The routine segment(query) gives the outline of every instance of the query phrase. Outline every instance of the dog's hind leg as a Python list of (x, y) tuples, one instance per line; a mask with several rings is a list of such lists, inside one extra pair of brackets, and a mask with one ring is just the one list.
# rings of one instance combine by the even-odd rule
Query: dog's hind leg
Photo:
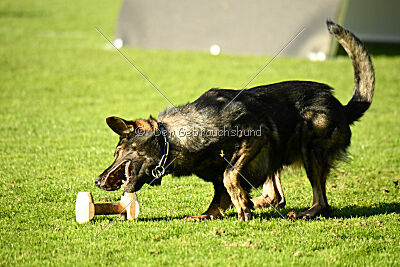
[(194, 220), (197, 221), (211, 219), (215, 219), (219, 218), (223, 216), (223, 212), (232, 205), (231, 199), (226, 189), (222, 183), (214, 183), (214, 196), (212, 201), (209, 207), (206, 212), (205, 211), (202, 215), (196, 216), (189, 216), (182, 219), (182, 221)]
[(286, 202), (283, 190), (281, 183), (280, 176), (280, 172), (277, 172), (274, 177), (274, 186), (275, 190), (277, 190), (278, 199), (277, 206), (283, 208), (285, 207), (286, 203)]
[(263, 191), (262, 196), (255, 198), (251, 199), (254, 204), (254, 208), (263, 208), (270, 207), (270, 205), (281, 207), (283, 208), (284, 207), (286, 203), (281, 183), (280, 178), (280, 172), (276, 172), (273, 178), (269, 177), (267, 179), (264, 183), (263, 186)]

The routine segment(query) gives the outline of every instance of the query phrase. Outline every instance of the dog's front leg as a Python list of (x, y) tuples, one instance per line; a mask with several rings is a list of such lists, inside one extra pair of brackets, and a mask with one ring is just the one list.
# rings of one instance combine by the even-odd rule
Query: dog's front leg
[(240, 149), (236, 152), (234, 154), (224, 173), (224, 177), (223, 181), (225, 186), (238, 213), (238, 219), (242, 221), (249, 221), (252, 217), (252, 209), (254, 208), (253, 203), (250, 199), (249, 195), (243, 188), (240, 183), (243, 182), (248, 182), (241, 172), (242, 172), (248, 162), (257, 154), (261, 147), (263, 143), (263, 139), (256, 140), (252, 140), (243, 142)]
[(223, 216), (223, 211), (224, 211), (232, 205), (231, 198), (223, 184), (221, 182), (213, 183), (214, 187), (214, 196), (212, 202), (211, 202), (209, 207), (206, 212), (205, 211), (202, 215), (194, 216), (189, 216), (182, 219), (182, 221), (198, 221), (210, 219), (215, 219), (219, 218)]
[(238, 213), (238, 219), (241, 221), (249, 221), (252, 217), (252, 203), (248, 195), (245, 191), (241, 186), (239, 180), (239, 171), (234, 168), (229, 167), (225, 170), (224, 177), (224, 186), (225, 186)]
[(223, 216), (223, 212), (232, 205), (231, 198), (223, 184), (221, 182), (215, 183), (214, 184), (214, 197), (209, 207), (205, 213), (203, 214), (212, 216), (212, 218), (219, 218)]

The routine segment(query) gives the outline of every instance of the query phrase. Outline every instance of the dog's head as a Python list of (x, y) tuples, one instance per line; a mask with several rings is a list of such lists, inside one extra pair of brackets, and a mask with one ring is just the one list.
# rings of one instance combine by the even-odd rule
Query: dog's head
[(150, 185), (161, 184), (161, 179), (154, 180), (151, 174), (152, 169), (156, 166), (161, 157), (162, 152), (156, 132), (158, 132), (157, 121), (151, 117), (147, 120), (143, 120), (127, 121), (118, 117), (108, 117), (106, 121), (109, 127), (120, 136), (114, 155), (114, 161), (95, 181), (96, 186), (107, 191), (118, 190), (124, 183), (124, 191), (131, 193), (137, 191), (146, 183), (153, 181)]

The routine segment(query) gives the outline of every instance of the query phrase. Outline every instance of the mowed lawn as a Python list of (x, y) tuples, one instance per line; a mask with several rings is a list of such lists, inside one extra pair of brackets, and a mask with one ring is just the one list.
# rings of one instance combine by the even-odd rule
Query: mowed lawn
[[(196, 177), (165, 177), (161, 187), (150, 187), (139, 192), (141, 214), (136, 222), (116, 220), (109, 228), (105, 227), (116, 216), (100, 216), (88, 224), (77, 225), (74, 215), (76, 193), (80, 191), (91, 191), (96, 201), (117, 201), (123, 191), (105, 192), (95, 187), (93, 181), (113, 160), (112, 154), (118, 138), (106, 125), (105, 118), (113, 114), (130, 119), (155, 116), (169, 104), (95, 31), (96, 26), (112, 38), (121, 1), (20, 1), (2, 0), (0, 4), (0, 237), (0, 265), (193, 265), (252, 266), (281, 265), (349, 265), (387, 266), (400, 264), (400, 107), (400, 57), (373, 56), (376, 73), (376, 89), (373, 104), (364, 117), (353, 128), (353, 135), (348, 162), (342, 162), (332, 171), (328, 183), (328, 199), (334, 210), (331, 216), (293, 223), (300, 235), (272, 209), (256, 210), (252, 222), (238, 222), (234, 209), (228, 210), (224, 219), (202, 222), (180, 222), (184, 216), (201, 214), (208, 207), (213, 195), (212, 186)], [(126, 48), (123, 49), (175, 105), (184, 104), (195, 99), (206, 90), (213, 87), (241, 89), (270, 57), (240, 56), (223, 55), (215, 57), (206, 53), (157, 51)], [(343, 104), (350, 99), (353, 86), (353, 70), (348, 57), (341, 57), (323, 62), (311, 62), (305, 59), (278, 58), (253, 82), (252, 86), (292, 79), (310, 80), (324, 82), (335, 88), (335, 94)], [(308, 208), (312, 201), (312, 191), (303, 169), (288, 169), (281, 174), (288, 205), (279, 211), (285, 215), (290, 211)]]

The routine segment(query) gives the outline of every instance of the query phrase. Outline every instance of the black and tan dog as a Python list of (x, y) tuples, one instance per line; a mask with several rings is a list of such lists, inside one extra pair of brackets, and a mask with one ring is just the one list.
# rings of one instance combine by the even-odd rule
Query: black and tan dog
[(374, 88), (374, 71), (369, 55), (361, 41), (351, 33), (335, 23), (327, 21), (328, 29), (345, 49), (353, 63), (355, 84), (352, 98), (347, 105), (343, 105), (331, 94), (332, 88), (324, 84), (308, 81), (289, 81), (257, 87), (242, 91), (225, 89), (212, 89), (206, 92), (195, 101), (182, 106), (167, 108), (159, 114), (158, 120), (151, 117), (147, 120), (127, 121), (117, 117), (107, 117), (107, 125), (121, 137), (114, 156), (115, 162), (96, 179), (96, 186), (106, 190), (117, 190), (125, 183), (124, 190), (128, 192), (138, 191), (145, 183), (159, 183), (166, 167), (166, 172), (176, 176), (196, 175), (205, 180), (213, 183), (215, 193), (213, 199), (205, 214), (190, 218), (199, 219), (216, 218), (221, 216), (223, 211), (233, 204), (238, 212), (239, 220), (251, 220), (253, 207), (266, 206), (262, 197), (252, 201), (249, 197), (249, 192), (253, 187), (265, 186), (265, 197), (269, 197), (270, 202), (284, 204), (283, 194), (277, 174), (284, 166), (299, 163), (304, 166), (313, 191), (313, 205), (306, 211), (289, 213), (290, 218), (307, 218), (326, 213), (329, 208), (326, 193), (326, 178), (335, 161), (342, 159), (350, 142), (351, 134), (350, 125), (357, 121), (369, 107), (372, 100)]

